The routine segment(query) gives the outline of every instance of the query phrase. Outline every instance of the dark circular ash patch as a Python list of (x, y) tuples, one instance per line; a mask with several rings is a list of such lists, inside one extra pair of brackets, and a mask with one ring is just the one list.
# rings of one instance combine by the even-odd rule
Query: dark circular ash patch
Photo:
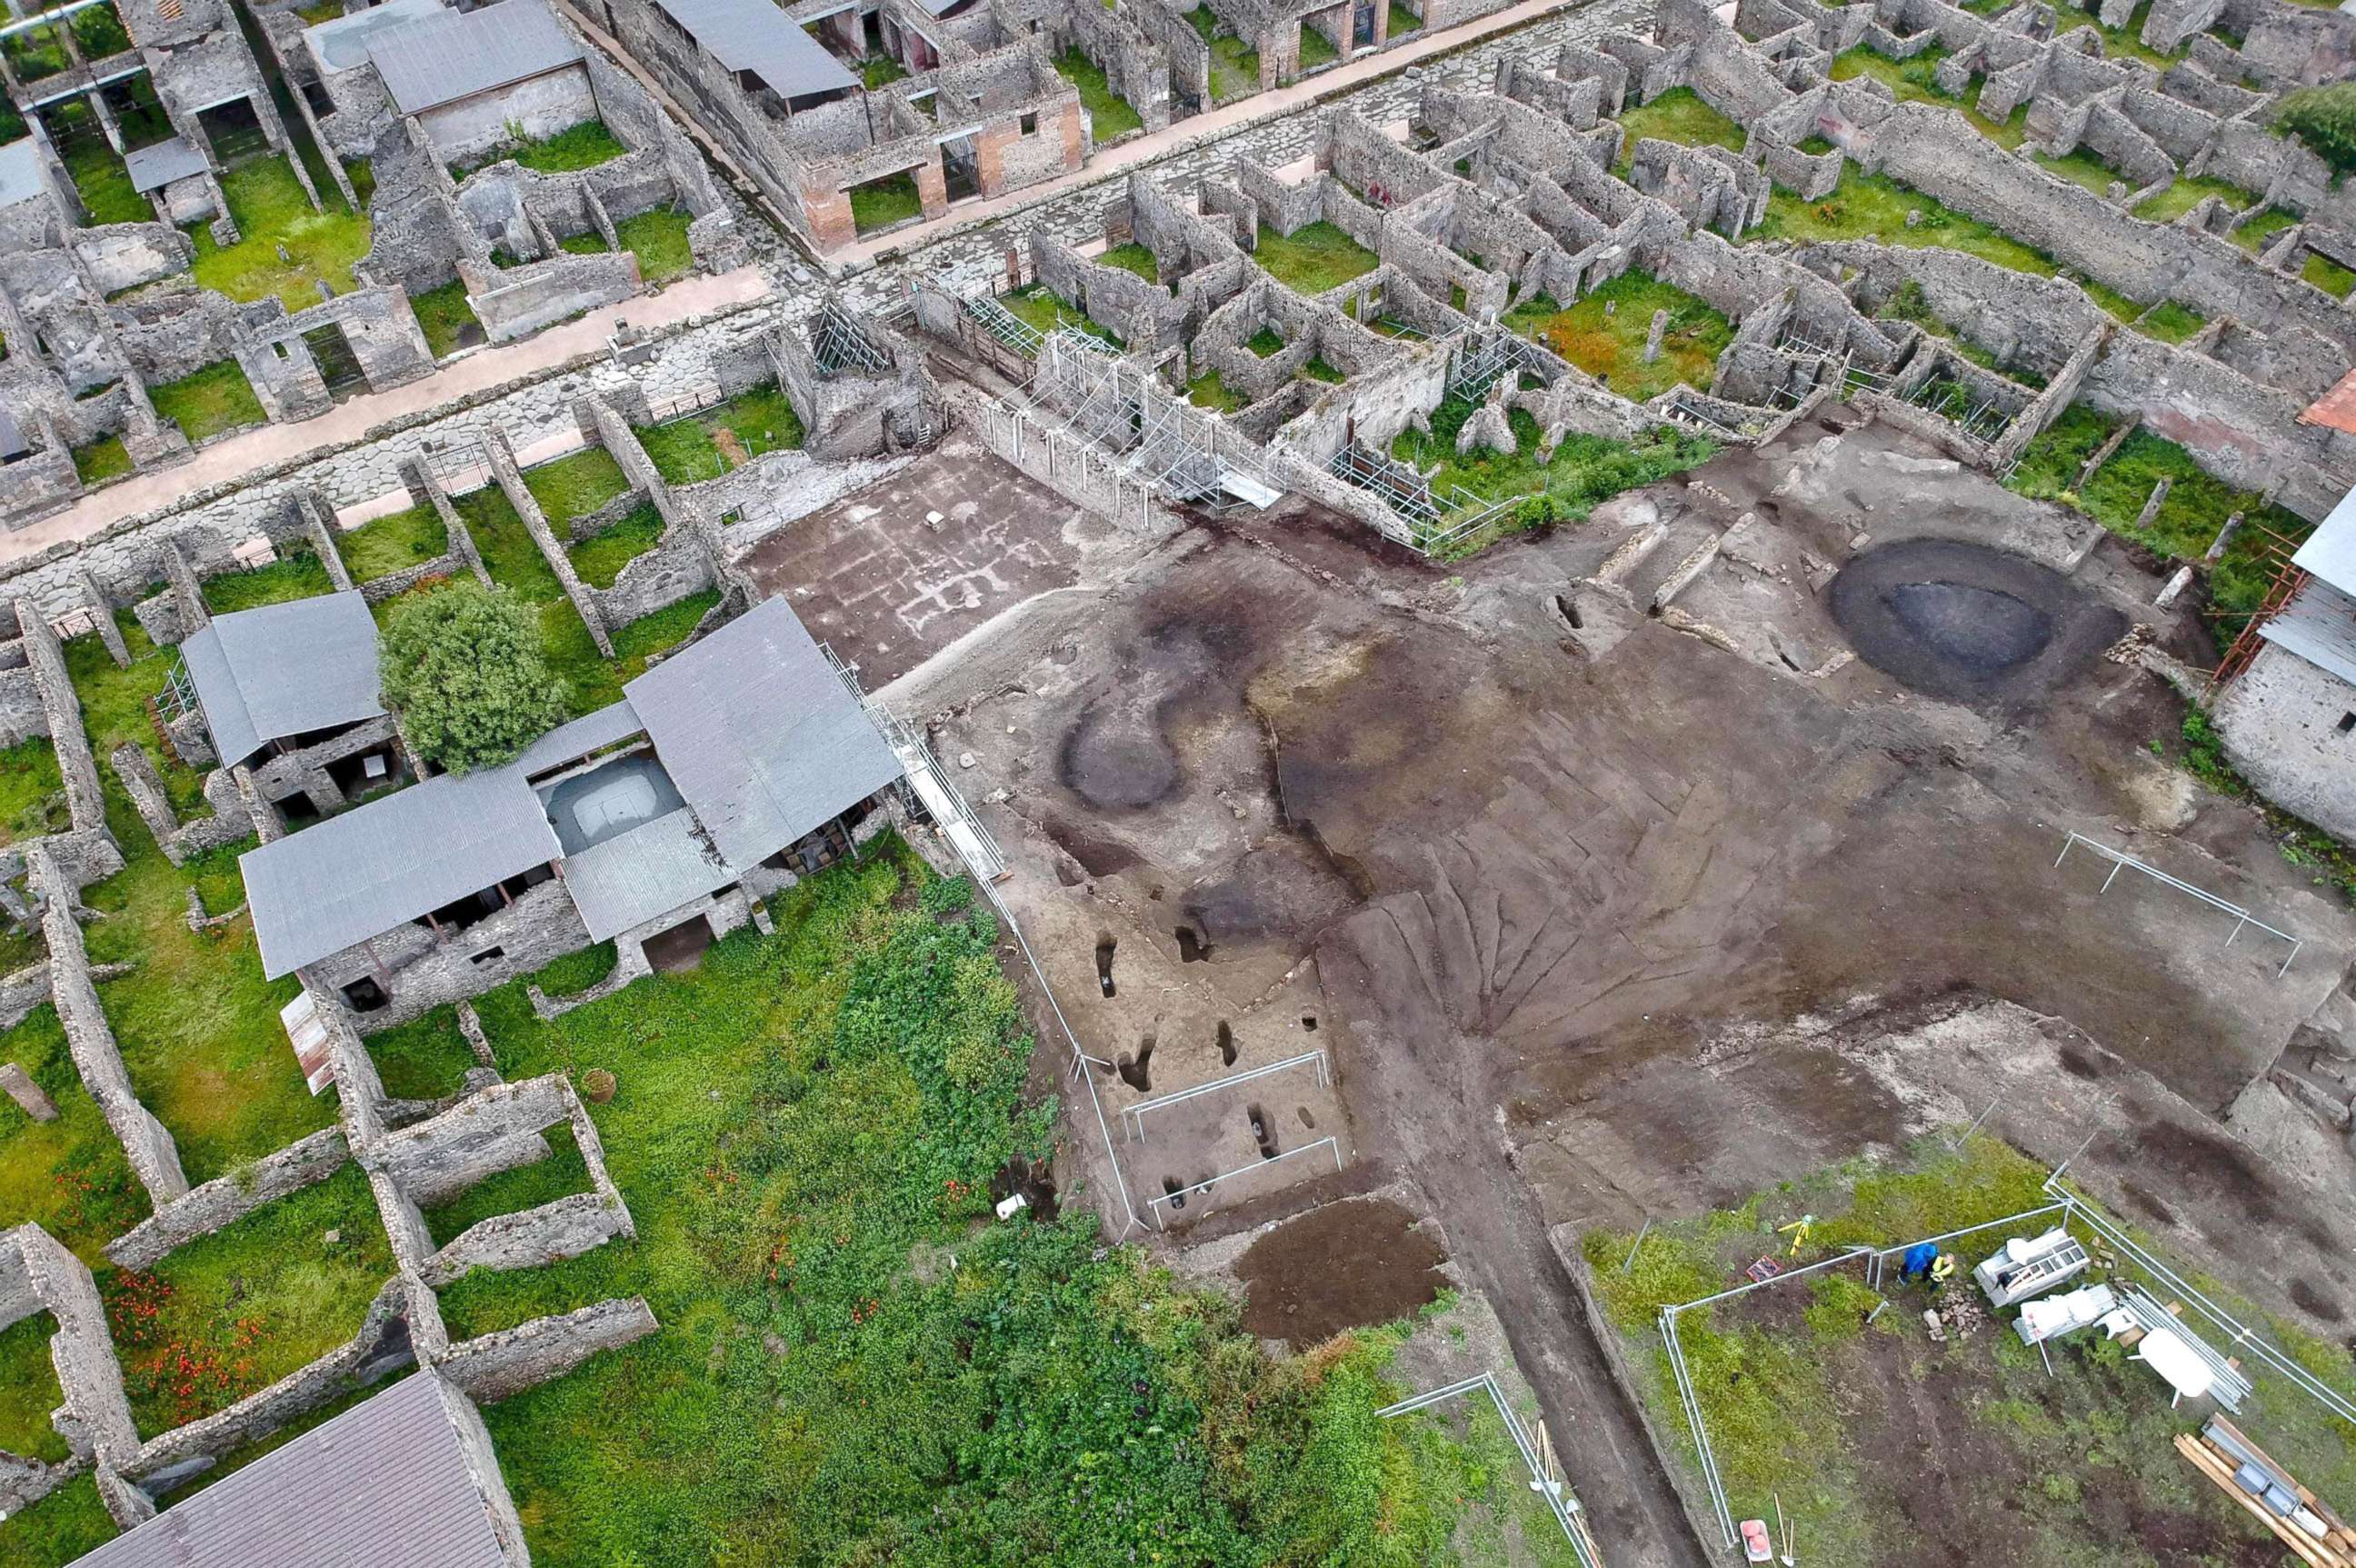
[(1447, 1283), (1438, 1267), (1446, 1254), (1408, 1210), (1386, 1198), (1360, 1198), (1332, 1203), (1280, 1225), (1256, 1240), (1237, 1262), (1237, 1273), (1248, 1291), (1242, 1323), (1248, 1332), (1264, 1338), (1280, 1338), (1301, 1350), (1349, 1328), (1385, 1323), (1412, 1314), (1430, 1303)]
[(1059, 773), (1065, 784), (1089, 805), (1107, 811), (1136, 811), (1158, 802), (1175, 790), (1182, 779), (1177, 757), (1161, 732), (1151, 707), (1130, 701), (1092, 703), (1066, 737), (1059, 760)]
[(2126, 618), (2050, 568), (2007, 552), (1963, 541), (1926, 539), (1901, 542), (1867, 551), (1847, 563), (1827, 588), (1829, 609), (1862, 659), (1911, 688), (1947, 701), (2000, 705), (2034, 697), (2087, 665), (2126, 629)]

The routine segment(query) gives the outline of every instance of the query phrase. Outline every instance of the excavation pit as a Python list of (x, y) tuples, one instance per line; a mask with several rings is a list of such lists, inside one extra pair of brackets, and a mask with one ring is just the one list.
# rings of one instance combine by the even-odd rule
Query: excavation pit
[(2020, 555), (1960, 540), (1922, 539), (1885, 545), (1855, 556), (1834, 579), (1826, 594), (1829, 610), (1864, 661), (1915, 691), (1953, 703), (2005, 704), (2032, 699), (2090, 664), (2126, 629), (2125, 615), (2091, 596), (2062, 574)]

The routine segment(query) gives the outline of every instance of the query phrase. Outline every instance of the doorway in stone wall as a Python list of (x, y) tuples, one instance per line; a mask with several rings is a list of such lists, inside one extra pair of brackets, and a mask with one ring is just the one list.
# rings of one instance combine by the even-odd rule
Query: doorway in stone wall
[(659, 972), (674, 973), (695, 970), (715, 939), (707, 917), (700, 915), (645, 940), (641, 947), (648, 963)]
[(1354, 48), (1370, 47), (1375, 41), (1376, 10), (1372, 0), (1356, 0), (1353, 12), (1352, 33)]
[(979, 195), (980, 191), (975, 145), (970, 136), (942, 144), (941, 149), (947, 199), (953, 201)]
[(366, 390), (366, 376), (340, 326), (330, 323), (303, 333), (303, 341), (311, 353), (331, 397), (339, 402), (357, 392)]
[(197, 117), (217, 160), (225, 166), (231, 166), (270, 152), (268, 136), (250, 99), (241, 98), (203, 109)]

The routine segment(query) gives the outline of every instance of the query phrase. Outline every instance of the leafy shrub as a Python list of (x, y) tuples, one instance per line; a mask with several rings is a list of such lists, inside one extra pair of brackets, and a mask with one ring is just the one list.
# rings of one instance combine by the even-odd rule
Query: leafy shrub
[(565, 715), (565, 690), (546, 663), (538, 618), (506, 588), (487, 590), (469, 578), (457, 578), (406, 600), (392, 610), (382, 631), (380, 665), (383, 702), (402, 716), (407, 735), (423, 757), (439, 767), (461, 773), (505, 763)]
[(2299, 90), (2284, 97), (2275, 127), (2284, 134), (2297, 136), (2341, 176), (2356, 168), (2356, 82), (2341, 82)]

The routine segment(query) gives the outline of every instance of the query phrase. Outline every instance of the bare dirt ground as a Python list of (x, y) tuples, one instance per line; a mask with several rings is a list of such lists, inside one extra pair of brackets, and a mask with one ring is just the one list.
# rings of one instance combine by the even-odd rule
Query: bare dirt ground
[[(1209, 1226), (1305, 1208), (1364, 1164), (1406, 1181), (1449, 1238), (1454, 1269), (1495, 1308), (1612, 1562), (1686, 1563), (1701, 1554), (1665, 1474), (1583, 1319), (1562, 1239), (1595, 1222), (1692, 1210), (2000, 1102), (1991, 1128), (2055, 1163), (2094, 1133), (2073, 1175), (2274, 1305), (2325, 1329), (2356, 1309), (2344, 1151), (2279, 1124), (2280, 1157), (2255, 1154), (2222, 1121), (2341, 979), (2356, 924), (2283, 860), (2249, 810), (2205, 794), (2147, 749), (2179, 722), (2179, 700), (2102, 648), (2129, 620), (2197, 662), (2200, 632), (2147, 609), (2159, 583), (2109, 543), (2079, 562), (2088, 523), (2015, 497), (1882, 431), (1824, 424), (1605, 509), (1582, 527), (1507, 543), (1453, 571), (1416, 561), (1298, 501), (1247, 520), (1098, 542), (1074, 590), (991, 600), (1005, 610), (883, 693), (903, 714), (926, 717), (1018, 870), (1005, 890), (1087, 1050), (1132, 1071), (1098, 1074), (1108, 1133), (1076, 1090), (1071, 1147), (1112, 1227)], [(1989, 664), (1998, 690), (1938, 685), (1951, 671), (1858, 659), (1826, 592), (1842, 567), (1905, 540), (1960, 540), (2055, 568), (2057, 579), (1980, 576), (1962, 585), (2011, 596), (2029, 614), (1955, 603), (1952, 567), (1893, 574), (1881, 588), (1923, 588), (1898, 629), (1958, 665)], [(2191, 899), (2081, 859), (2052, 865), (2070, 828), (2137, 854), (2306, 939), (2295, 966)], [(1660, 618), (1643, 613), (1664, 568), (1599, 585), (1595, 571), (1632, 533), (1666, 517), (1673, 541), (1724, 531), (1719, 561)], [(1127, 1110), (1173, 1091), (1323, 1051), (1331, 1089), (1301, 1066), (1188, 1101), (1200, 1125), (1134, 1137)], [(1335, 1139), (1311, 1157), (1269, 1161), (1248, 1111), (1296, 1138)], [(1238, 1164), (1253, 1169), (1178, 1213), (1152, 1197)], [(795, 600), (822, 628), (860, 579), (839, 575)], [(2007, 640), (1991, 650), (1970, 632), (1994, 618)], [(1357, 1290), (1336, 1279), (1337, 1323)]]

